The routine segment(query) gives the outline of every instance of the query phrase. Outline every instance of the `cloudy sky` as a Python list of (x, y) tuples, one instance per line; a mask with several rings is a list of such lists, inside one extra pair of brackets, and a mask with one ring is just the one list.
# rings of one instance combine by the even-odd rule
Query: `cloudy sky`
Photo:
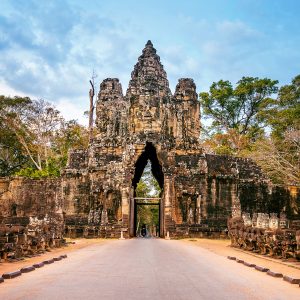
[(198, 92), (207, 91), (213, 81), (224, 79), (236, 82), (243, 76), (267, 77), (279, 80), (280, 85), (289, 83), (294, 76), (300, 74), (300, 1), (296, 0), (161, 0), (108, 0), (89, 1), (73, 0), (0, 0), (0, 94), (9, 95), (26, 95), (36, 99), (42, 98), (54, 103), (68, 119), (74, 118), (85, 123), (83, 112), (88, 109), (88, 101), (89, 79), (95, 69), (97, 85), (106, 77), (119, 77), (125, 93), (133, 67), (146, 42), (150, 39), (156, 48), (170, 80), (172, 92), (179, 77), (191, 77), (195, 80)]

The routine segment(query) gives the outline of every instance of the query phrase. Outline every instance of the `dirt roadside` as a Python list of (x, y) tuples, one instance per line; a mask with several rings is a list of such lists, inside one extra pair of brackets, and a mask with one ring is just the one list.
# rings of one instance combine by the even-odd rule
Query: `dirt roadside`
[[(38, 263), (51, 258), (59, 256), (63, 254), (67, 254), (73, 251), (84, 248), (90, 245), (95, 244), (102, 244), (106, 243), (110, 241), (109, 239), (77, 239), (73, 240), (67, 240), (67, 242), (73, 242), (70, 244), (68, 243), (67, 246), (59, 248), (53, 248), (50, 252), (46, 252), (39, 256), (28, 258), (24, 258), (24, 260), (13, 262), (0, 262), (0, 276), (5, 273), (19, 270), (24, 267), (28, 266), (32, 266), (34, 263)], [(76, 244), (71, 244), (74, 242)]]
[[(230, 246), (230, 241), (228, 240), (197, 239), (187, 239), (181, 240), (185, 243), (189, 243), (194, 245), (208, 250), (216, 254), (227, 257), (228, 256), (233, 256), (235, 257), (256, 265), (268, 268), (272, 271), (281, 273), (288, 276), (296, 278), (300, 278), (300, 262), (284, 262), (278, 259), (274, 259), (267, 256), (263, 256), (231, 247)], [(236, 263), (234, 260), (232, 263)]]

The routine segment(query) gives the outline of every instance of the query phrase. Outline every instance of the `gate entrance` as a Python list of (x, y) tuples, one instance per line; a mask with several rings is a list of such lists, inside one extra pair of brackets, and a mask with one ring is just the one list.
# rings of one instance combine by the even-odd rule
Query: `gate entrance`
[(143, 235), (152, 236), (163, 236), (163, 203), (162, 199), (163, 195), (164, 179), (162, 168), (157, 156), (156, 149), (152, 143), (147, 142), (143, 152), (137, 160), (135, 164), (135, 171), (132, 183), (134, 194), (130, 202), (130, 236), (139, 236)]
[(161, 216), (160, 207), (160, 202), (161, 198), (155, 197), (151, 198), (141, 197), (135, 197), (134, 200), (134, 212), (135, 216), (134, 220), (135, 236), (138, 237), (160, 237), (160, 214)]

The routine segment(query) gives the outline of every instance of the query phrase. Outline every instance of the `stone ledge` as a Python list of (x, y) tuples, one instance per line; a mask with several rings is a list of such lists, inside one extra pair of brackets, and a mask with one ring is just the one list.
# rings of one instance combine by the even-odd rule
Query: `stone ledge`
[(291, 263), (287, 262), (284, 262), (278, 259), (271, 257), (267, 257), (263, 255), (252, 253), (252, 252), (237, 248), (233, 247), (231, 248), (235, 250), (236, 251), (238, 251), (248, 255), (254, 256), (254, 257), (268, 261), (274, 262), (282, 265), (290, 267), (296, 269), (300, 270), (300, 266), (299, 265), (295, 265)]
[(243, 264), (248, 267), (255, 267), (256, 265), (252, 263), (249, 263), (244, 261)]
[(289, 282), (291, 284), (300, 284), (300, 278), (294, 278), (287, 276), (283, 276), (283, 280)]
[(226, 257), (230, 260), (236, 260), (236, 257), (228, 256)]
[(283, 274), (281, 273), (274, 272), (270, 270), (268, 272), (267, 270), (267, 275), (269, 275), (273, 277), (279, 278), (283, 277)]
[(42, 262), (40, 263), (33, 264), (33, 267), (36, 268), (40, 268), (44, 266), (44, 263)]
[(24, 267), (20, 269), (21, 273), (27, 273), (35, 270), (35, 267), (33, 266), (27, 266), (29, 267)]
[(261, 272), (267, 272), (270, 270), (267, 268), (259, 266), (255, 266), (255, 269)]
[(54, 260), (52, 259), (47, 260), (43, 261), (44, 264), (50, 264), (54, 263)]
[(53, 260), (55, 261), (59, 261), (63, 259), (60, 255), (59, 257), (54, 257)]
[(7, 273), (5, 273), (1, 276), (5, 279), (10, 279), (20, 276), (22, 274), (20, 270), (16, 271)]

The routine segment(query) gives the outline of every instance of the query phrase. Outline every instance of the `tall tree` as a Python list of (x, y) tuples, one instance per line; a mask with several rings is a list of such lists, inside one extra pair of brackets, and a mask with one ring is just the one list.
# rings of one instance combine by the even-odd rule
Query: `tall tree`
[[(200, 93), (200, 99), (204, 118), (208, 118), (212, 120), (212, 125), (209, 129), (209, 136), (208, 140), (218, 140), (221, 136), (223, 141), (226, 141), (226, 147), (219, 148), (223, 154), (237, 154), (242, 150), (241, 146), (246, 144), (245, 140), (250, 141), (254, 139), (261, 133), (264, 125), (261, 120), (261, 113), (268, 108), (272, 104), (272, 100), (271, 96), (278, 91), (277, 85), (278, 81), (271, 80), (266, 78), (262, 79), (251, 77), (243, 77), (237, 84), (235, 89), (229, 81), (221, 80), (212, 84), (209, 92)], [(226, 139), (230, 136), (231, 140)]]
[(262, 112), (261, 117), (263, 120), (271, 129), (270, 135), (259, 139), (253, 146), (248, 155), (254, 159), (262, 168), (267, 175), (276, 183), (280, 183), (285, 185), (289, 185), (293, 184), (300, 185), (300, 98), (300, 74), (293, 79), (291, 83), (280, 88), (277, 99), (272, 99), (270, 107)]
[(237, 129), (239, 134), (246, 134), (254, 128), (260, 127), (259, 117), (260, 111), (265, 109), (269, 106), (271, 99), (271, 95), (277, 92), (279, 88), (275, 85), (279, 82), (266, 78), (262, 79), (250, 77), (244, 77), (237, 83), (237, 87), (233, 88), (231, 82), (221, 80), (212, 84), (209, 93), (199, 93), (204, 114), (207, 117), (212, 118), (214, 126), (220, 130), (225, 132), (231, 129)]
[(0, 176), (8, 176), (12, 175), (23, 167), (27, 163), (29, 159), (24, 151), (23, 147), (14, 131), (12, 126), (10, 126), (10, 120), (17, 122), (16, 116), (19, 116), (22, 121), (25, 119), (26, 112), (29, 108), (32, 102), (29, 98), (25, 97), (10, 97), (0, 96)]
[(51, 157), (51, 144), (55, 131), (59, 128), (62, 118), (58, 110), (57, 110), (50, 104), (43, 100), (33, 101), (31, 100), (26, 109), (21, 112), (9, 111), (6, 115), (5, 121), (7, 126), (11, 128), (24, 148), (25, 152), (30, 158), (31, 161), (40, 172), (43, 168), (48, 166), (50, 155)]
[(91, 80), (89, 80), (91, 87), (91, 88), (89, 91), (89, 98), (90, 102), (89, 113), (89, 140), (91, 141), (93, 137), (93, 132), (94, 114), (94, 110), (95, 106), (94, 102), (95, 90), (95, 79), (97, 76), (95, 73), (94, 69), (92, 75)]
[(61, 169), (65, 166), (68, 150), (71, 148), (86, 148), (88, 141), (88, 131), (82, 126), (75, 121), (66, 122), (63, 118), (60, 113), (53, 105), (42, 100), (32, 100), (28, 98), (16, 97), (12, 98), (10, 97), (0, 96), (0, 129), (2, 129), (0, 135), (0, 174), (7, 175), (15, 174), (32, 177), (59, 176)]
[(57, 130), (52, 143), (52, 148), (60, 162), (61, 167), (65, 166), (67, 159), (68, 151), (71, 149), (85, 149), (88, 147), (89, 139), (89, 132), (87, 128), (81, 125), (75, 120), (66, 121), (62, 122), (59, 130)]
[(284, 138), (285, 133), (288, 131), (298, 131), (300, 128), (300, 74), (292, 80), (291, 84), (285, 85), (280, 88), (277, 99), (273, 99), (269, 108), (263, 111), (261, 116), (272, 129), (272, 135), (277, 138)]

